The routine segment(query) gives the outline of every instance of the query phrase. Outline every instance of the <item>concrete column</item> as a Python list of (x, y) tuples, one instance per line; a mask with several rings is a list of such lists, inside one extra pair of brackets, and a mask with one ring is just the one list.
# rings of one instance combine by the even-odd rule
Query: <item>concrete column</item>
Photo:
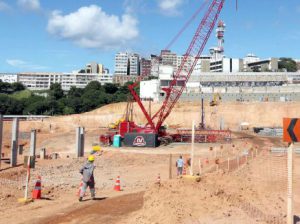
[(75, 147), (76, 153), (75, 151), (76, 155), (77, 158), (85, 156), (84, 155), (84, 128), (81, 127), (77, 127), (76, 130), (76, 149)]
[(223, 117), (221, 117), (220, 120), (220, 130), (224, 130), (225, 128), (225, 122)]
[(36, 130), (31, 130), (31, 134), (30, 145), (30, 153), (29, 155), (33, 157), (37, 156), (36, 155)]
[(76, 140), (75, 153), (77, 158), (81, 157), (80, 156), (81, 145), (80, 132), (80, 127), (77, 127), (76, 130)]
[(83, 127), (81, 127), (81, 132), (80, 130), (81, 138), (81, 157), (85, 156), (84, 155), (84, 151), (85, 137), (85, 128)]
[(32, 159), (32, 168), (35, 168), (36, 151), (36, 130), (31, 130), (30, 148), (30, 152), (29, 154)]
[(40, 159), (44, 160), (46, 156), (46, 149), (44, 148), (43, 147), (40, 151)]
[(3, 116), (4, 115), (0, 114), (0, 169), (1, 167), (2, 153), (2, 141), (3, 127)]
[(11, 167), (15, 167), (17, 164), (17, 152), (18, 142), (19, 124), (19, 118), (14, 118), (13, 120), (12, 129), (12, 133), (11, 148), (11, 152), (10, 165)]
[(18, 150), (18, 154), (21, 155), (23, 154), (23, 145), (19, 145)]

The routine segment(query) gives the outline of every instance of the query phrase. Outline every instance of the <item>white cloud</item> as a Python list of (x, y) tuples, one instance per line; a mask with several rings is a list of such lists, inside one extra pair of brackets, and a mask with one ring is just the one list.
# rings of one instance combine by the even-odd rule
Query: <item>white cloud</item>
[(26, 10), (31, 11), (35, 11), (39, 10), (41, 6), (40, 7), (40, 3), (39, 0), (18, 0), (17, 2), (20, 7)]
[(162, 13), (168, 16), (175, 16), (180, 14), (179, 8), (184, 2), (184, 0), (158, 0), (158, 5)]
[(54, 11), (49, 19), (47, 29), (50, 34), (63, 39), (70, 40), (82, 47), (87, 48), (110, 49), (115, 49), (123, 46), (134, 39), (138, 37), (139, 33), (138, 26), (137, 28), (138, 23), (137, 19), (130, 15), (125, 13), (120, 18), (115, 15), (109, 15), (96, 5), (92, 5), (80, 8), (76, 11), (67, 15), (62, 15), (61, 11)]
[(13, 67), (21, 69), (34, 70), (43, 70), (48, 68), (49, 67), (34, 64), (18, 59), (8, 59), (7, 58), (6, 63), (9, 65)]
[(126, 13), (131, 14), (144, 13), (148, 11), (149, 7), (147, 5), (147, 1), (143, 0), (124, 0), (123, 6), (124, 6)]
[(6, 3), (2, 1), (0, 1), (0, 11), (6, 11), (10, 9), (10, 6)]
[(8, 59), (7, 58), (6, 63), (14, 67), (20, 67), (26, 65), (26, 62), (22, 60), (16, 59)]

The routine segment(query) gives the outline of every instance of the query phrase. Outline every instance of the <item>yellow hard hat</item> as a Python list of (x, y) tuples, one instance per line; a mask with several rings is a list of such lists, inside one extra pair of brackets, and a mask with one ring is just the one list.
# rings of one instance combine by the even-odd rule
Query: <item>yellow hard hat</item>
[(88, 161), (93, 162), (95, 159), (96, 158), (92, 155), (91, 154), (88, 158)]
[(101, 147), (98, 145), (96, 145), (92, 147), (93, 151), (101, 151)]

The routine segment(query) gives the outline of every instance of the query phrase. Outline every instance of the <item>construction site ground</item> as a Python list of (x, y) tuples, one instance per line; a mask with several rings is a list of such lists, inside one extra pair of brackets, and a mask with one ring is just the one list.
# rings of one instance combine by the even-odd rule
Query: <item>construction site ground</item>
[[(86, 124), (86, 137), (85, 146), (86, 156), (90, 151), (93, 144), (97, 143), (99, 134), (104, 133), (106, 123), (97, 122), (97, 115), (102, 117), (111, 110), (115, 112), (115, 117), (109, 115), (111, 120), (116, 119), (123, 112), (124, 104), (100, 109), (89, 114), (60, 117), (42, 121), (21, 121), (20, 126), (20, 132), (24, 135), (19, 141), (24, 144), (25, 151), (18, 159), (18, 167), (12, 168), (6, 163), (10, 150), (11, 122), (4, 122), (4, 142), (3, 147), (6, 160), (2, 160), (0, 175), (1, 188), (0, 193), (0, 223), (117, 223), (128, 224), (137, 223), (144, 224), (157, 223), (161, 224), (174, 223), (194, 224), (207, 223), (285, 223), (286, 209), (287, 176), (285, 160), (285, 154), (274, 157), (269, 153), (272, 146), (281, 147), (287, 145), (279, 138), (270, 138), (254, 135), (251, 131), (243, 132), (238, 132), (238, 122), (229, 122), (235, 129), (232, 142), (223, 144), (223, 150), (220, 144), (195, 144), (195, 151), (196, 163), (194, 169), (197, 175), (200, 171), (198, 160), (202, 160), (201, 177), (200, 183), (184, 178), (177, 178), (175, 165), (175, 161), (181, 153), (185, 158), (189, 157), (191, 144), (173, 144), (155, 149), (146, 148), (142, 149), (132, 148), (104, 148), (102, 155), (97, 155), (95, 160), (96, 200), (90, 200), (89, 190), (83, 202), (78, 202), (77, 194), (81, 177), (79, 170), (87, 158), (74, 159), (75, 137), (75, 127)], [(42, 193), (43, 199), (26, 204), (18, 203), (18, 199), (24, 197), (24, 186), (26, 175), (26, 170), (23, 166), (23, 155), (28, 155), (29, 140), (27, 135), (33, 127), (37, 130), (37, 149), (46, 148), (48, 154), (57, 153), (59, 158), (43, 160), (38, 158), (35, 169), (31, 169), (30, 193), (33, 188), (37, 175), (42, 175)], [(294, 186), (294, 213), (300, 216), (300, 158), (295, 155), (294, 162), (295, 177)], [(117, 175), (121, 180), (121, 192), (113, 191)], [(169, 162), (170, 154), (172, 154), (172, 180), (169, 179)], [(268, 121), (263, 120), (261, 126), (277, 126)], [(243, 157), (243, 151), (252, 149), (258, 150)], [(291, 110), (286, 109), (279, 109), (283, 114), (271, 116), (284, 116), (284, 111), (288, 111), (287, 117)], [(221, 160), (218, 168), (214, 162), (216, 158)], [(156, 184), (158, 174), (161, 178), (161, 185)], [(179, 126), (186, 126), (190, 124), (189, 120)], [(227, 168), (228, 157), (230, 161), (230, 171)], [(248, 121), (246, 116), (239, 121)], [(291, 115), (297, 118), (297, 112)], [(195, 111), (200, 108), (195, 104)], [(254, 122), (256, 118), (248, 118)], [(241, 156), (237, 162), (237, 155)], [(241, 111), (242, 115), (248, 113)], [(214, 147), (212, 152), (209, 147)], [(182, 110), (182, 106), (176, 109)], [(220, 107), (218, 113), (223, 110)], [(293, 106), (286, 104), (289, 108)]]

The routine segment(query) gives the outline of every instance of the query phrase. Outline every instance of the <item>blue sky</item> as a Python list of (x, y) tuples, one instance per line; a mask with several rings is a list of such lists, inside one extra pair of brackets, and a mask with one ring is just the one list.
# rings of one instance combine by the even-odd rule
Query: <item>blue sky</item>
[[(113, 71), (115, 53), (119, 51), (134, 51), (146, 56), (159, 53), (160, 49), (164, 49), (190, 16), (202, 5), (205, 0), (56, 0), (0, 0), (0, 72), (33, 71), (57, 71), (66, 72), (79, 69), (92, 60), (103, 64)], [(220, 17), (227, 25), (225, 36), (225, 54), (230, 57), (243, 57), (248, 53), (253, 53), (262, 58), (285, 56), (289, 57), (300, 58), (300, 0), (239, 0), (239, 10), (235, 12), (235, 0), (227, 0)], [(185, 52), (195, 29), (202, 17), (203, 12), (187, 30), (171, 49), (177, 53), (181, 54)], [(216, 38), (212, 35), (204, 52), (207, 53), (208, 48), (216, 44)]]

